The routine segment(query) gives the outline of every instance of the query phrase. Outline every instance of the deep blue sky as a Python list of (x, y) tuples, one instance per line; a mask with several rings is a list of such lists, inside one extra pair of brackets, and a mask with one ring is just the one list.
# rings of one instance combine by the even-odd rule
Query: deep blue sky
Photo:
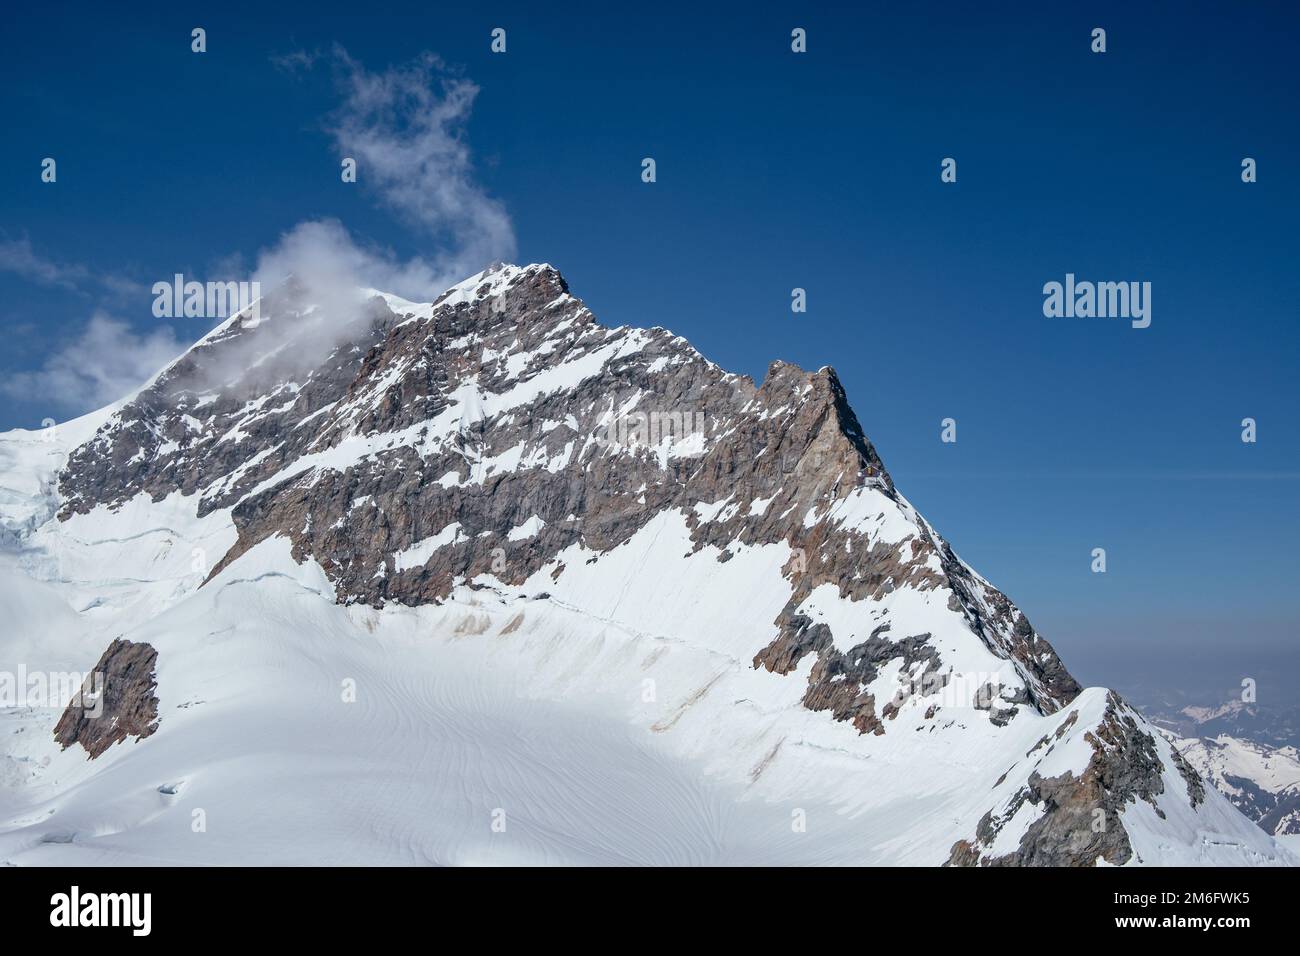
[[(202, 274), (235, 252), (249, 259), (301, 219), (335, 216), (357, 235), (417, 255), (423, 240), (338, 175), (338, 154), (320, 125), (339, 97), (325, 70), (294, 77), (273, 66), (271, 56), (339, 44), (376, 71), (432, 50), (482, 87), (468, 131), (479, 179), (512, 215), (522, 261), (551, 261), (606, 324), (666, 325), (723, 366), (761, 378), (772, 359), (833, 366), (900, 488), (972, 564), (1020, 604), (1087, 683), (1198, 682), (1229, 691), (1244, 673), (1259, 678), (1261, 696), (1289, 694), (1300, 676), (1300, 612), (1296, 611), (1300, 272), (1296, 267), (1300, 150), (1295, 4), (1198, 3), (906, 4), (861, 11), (806, 4), (644, 7), (420, 4), (170, 5), (130, 16), (112, 5), (13, 6), (0, 45), (3, 148), (0, 152), (0, 240), (26, 239), (44, 257), (150, 284), (177, 271)], [(4, 374), (36, 368), (86, 325), (97, 295), (0, 273)], [(1041, 286), (1064, 276), (1153, 283), (1153, 325), (1140, 331), (1121, 320), (1044, 318)], [(38, 425), (57, 396), (0, 397), (0, 428)], [(109, 311), (148, 333), (151, 297), (117, 295)], [(808, 289), (809, 313), (791, 315), (791, 287)], [(790, 53), (791, 27), (807, 28), (809, 53)], [(508, 54), (489, 53), (489, 31), (507, 28)], [(189, 52), (191, 27), (208, 29), (208, 53)], [(58, 158), (59, 182), (39, 182), (42, 157)], [(1240, 442), (1242, 417), (1259, 420), (1259, 443)], [(958, 443), (940, 443), (940, 419), (958, 419)], [(958, 159), (958, 183), (939, 182), (944, 156)], [(1089, 573), (1092, 548), (1107, 549), (1108, 573)], [(1107, 53), (1089, 52), (1092, 27), (1107, 28)], [(639, 181), (643, 156), (657, 159), (658, 183)], [(1241, 183), (1242, 157), (1258, 160), (1259, 182)], [(204, 330), (171, 323), (186, 340)]]

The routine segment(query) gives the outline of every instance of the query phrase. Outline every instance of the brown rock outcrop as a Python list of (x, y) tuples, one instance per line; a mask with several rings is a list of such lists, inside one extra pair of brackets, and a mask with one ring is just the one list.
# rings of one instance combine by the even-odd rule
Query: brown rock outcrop
[(79, 743), (92, 759), (98, 757), (114, 744), (132, 736), (142, 739), (152, 735), (158, 728), (158, 700), (155, 694), (156, 686), (155, 671), (157, 652), (151, 645), (116, 639), (106, 650), (76, 697), (70, 702), (54, 729), (54, 737), (65, 749)]

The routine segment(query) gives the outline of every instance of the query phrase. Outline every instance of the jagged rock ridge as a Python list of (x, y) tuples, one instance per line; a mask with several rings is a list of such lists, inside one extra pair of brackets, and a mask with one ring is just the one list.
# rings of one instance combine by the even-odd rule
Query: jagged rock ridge
[[(299, 383), (256, 373), (218, 390), (205, 370), (250, 332), (225, 331), (193, 350), (132, 403), (114, 423), (75, 453), (60, 483), (66, 513), (124, 501), (143, 491), (158, 500), (176, 491), (198, 495), (199, 512), (231, 506), (241, 540), (214, 568), (214, 572), (269, 534), (289, 534), (297, 555), (317, 558), (348, 601), (422, 603), (445, 597), (455, 581), (491, 572), (501, 549), (507, 553), (505, 581), (519, 584), (574, 541), (603, 552), (624, 542), (653, 515), (669, 507), (692, 511), (726, 500), (725, 513), (693, 522), (695, 546), (785, 542), (802, 559), (782, 627), (807, 595), (826, 582), (851, 601), (879, 596), (899, 587), (948, 587), (975, 634), (1001, 656), (1012, 657), (1027, 679), (1027, 698), (1049, 714), (1071, 699), (1079, 687), (1017, 607), (967, 568), (925, 525), (901, 552), (847, 524), (805, 520), (868, 488), (905, 508), (830, 367), (811, 373), (775, 362), (762, 386), (719, 369), (668, 331), (602, 328), (551, 267), (504, 270), (445, 293), (427, 314), (396, 314), (391, 298), (372, 298), (364, 337), (337, 349)], [(620, 443), (597, 438), (615, 422), (666, 421), (679, 429), (651, 446), (648, 433)], [(415, 567), (393, 557), (456, 526), (459, 533)], [(542, 527), (522, 543), (510, 533), (535, 518)], [(680, 420), (704, 423), (701, 433), (681, 434)]]

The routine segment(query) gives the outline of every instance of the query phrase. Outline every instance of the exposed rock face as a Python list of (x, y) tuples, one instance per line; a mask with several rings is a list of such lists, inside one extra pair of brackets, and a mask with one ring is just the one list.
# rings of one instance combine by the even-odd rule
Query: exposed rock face
[(1200, 805), (1205, 800), (1205, 784), (1196, 770), (1178, 750), (1174, 748), (1172, 758), (1176, 768), (1186, 784), (1190, 800), (1193, 807)]
[[(518, 585), (576, 541), (598, 552), (615, 548), (665, 508), (680, 508), (691, 516), (696, 549), (777, 542), (791, 547), (791, 596), (778, 624), (785, 629), (810, 592), (828, 582), (850, 601), (881, 597), (899, 588), (946, 589), (976, 635), (1000, 657), (1014, 660), (1025, 681), (1023, 701), (1052, 713), (1079, 690), (1050, 646), (1006, 598), (972, 572), (926, 524), (901, 547), (824, 517), (866, 488), (911, 513), (863, 432), (832, 369), (810, 373), (775, 362), (760, 388), (746, 377), (727, 374), (668, 331), (601, 327), (550, 266), (491, 271), (447, 292), (430, 309), (379, 296), (367, 300), (347, 342), (308, 369), (265, 361), (235, 375), (280, 315), (251, 330), (231, 323), (193, 350), (73, 456), (61, 480), (65, 515), (147, 494), (157, 501), (176, 491), (198, 495), (200, 513), (231, 507), (240, 538), (213, 574), (268, 535), (290, 536), (296, 558), (313, 557), (326, 569), (343, 602), (418, 604), (443, 600), (456, 581), (487, 575)], [(871, 675), (869, 661), (846, 666), (831, 659), (821, 667), (808, 704), (844, 715), (847, 706), (874, 728), (867, 701), (845, 704), (846, 687), (832, 691), (827, 681)], [(870, 660), (917, 659), (925, 636), (904, 634), (904, 644), (877, 637)], [(289, 289), (280, 312), (304, 322)]]
[[(1164, 791), (1163, 769), (1153, 736), (1141, 730), (1131, 709), (1114, 692), (1110, 693), (1103, 721), (1085, 735), (1094, 752), (1083, 774), (1066, 773), (1049, 779), (1031, 771), (1027, 783), (997, 812), (990, 810), (981, 820), (973, 838), (955, 843), (947, 865), (968, 866), (1091, 866), (1100, 858), (1113, 865), (1127, 864), (1133, 855), (1129, 838), (1118, 817), (1125, 804), (1141, 799), (1151, 805), (1158, 816), (1165, 817), (1155, 798)], [(988, 852), (1002, 829), (1016, 817), (1026, 803), (1041, 809), (1041, 814), (1024, 832), (1015, 851), (997, 855)], [(1193, 773), (1188, 795), (1194, 808), (1204, 797), (1199, 779)], [(1069, 726), (1063, 723), (1054, 736), (1060, 740)], [(1045, 737), (1030, 754), (1051, 742)], [(1178, 769), (1181, 774), (1186, 763), (1180, 763)]]
[[(592, 562), (626, 544), (657, 515), (680, 511), (689, 530), (691, 555), (715, 547), (721, 563), (750, 546), (789, 549), (782, 573), (790, 592), (770, 631), (752, 634), (752, 667), (803, 682), (802, 706), (849, 724), (868, 739), (888, 734), (909, 701), (925, 704), (922, 729), (936, 732), (947, 717), (934, 695), (952, 686), (952, 645), (895, 610), (897, 594), (932, 598), (948, 627), (1001, 669), (958, 705), (1000, 734), (1024, 715), (1053, 716), (1074, 702), (1081, 689), (1020, 609), (961, 560), (899, 493), (850, 407), (836, 373), (773, 363), (762, 383), (722, 371), (669, 331), (602, 327), (550, 266), (492, 269), (448, 291), (429, 307), (375, 294), (356, 304), (356, 318), (327, 354), (312, 356), (307, 344), (321, 332), (291, 287), (265, 308), (271, 319), (254, 329), (228, 322), (158, 379), (75, 453), (60, 478), (64, 518), (137, 497), (194, 496), (199, 514), (228, 510), (239, 537), (211, 576), (269, 537), (287, 537), (297, 560), (312, 559), (325, 570), (341, 603), (418, 605), (443, 602), (458, 585), (519, 587), (541, 573), (558, 582), (577, 543)], [(1117, 815), (1125, 804), (1163, 793), (1162, 762), (1125, 705), (1113, 696), (1104, 719), (1086, 732), (1094, 754), (1083, 771), (1049, 775), (1023, 770), (1019, 789), (951, 850), (952, 864), (1084, 864), (1128, 861), (1133, 851)], [(127, 735), (147, 736), (157, 725), (150, 648), (118, 641), (101, 662), (116, 688), (111, 721), (100, 728), (71, 706), (58, 727), (60, 742), (81, 742), (93, 756)], [(990, 851), (997, 837), (1025, 805), (1043, 810), (1010, 854)], [(867, 612), (821, 618), (816, 603), (827, 596)], [(1044, 753), (1075, 728), (1076, 714), (1062, 715)], [(1200, 779), (1179, 764), (1194, 806)], [(897, 683), (880, 692), (883, 674)]]
[(147, 643), (135, 643), (119, 639), (114, 641), (102, 656), (79, 694), (67, 707), (54, 729), (54, 736), (64, 749), (79, 743), (93, 760), (116, 743), (132, 736), (142, 739), (154, 733), (158, 726), (158, 704), (155, 674), (157, 652)]
[(1003, 594), (995, 589), (957, 558), (947, 542), (941, 542), (940, 551), (944, 573), (956, 600), (970, 621), (972, 628), (992, 650), (1017, 661), (1034, 677), (1027, 689), (1027, 702), (1033, 702), (1042, 712), (1051, 713), (1075, 697), (1080, 687), (1051, 647), (1037, 635), (1024, 614)]
[(926, 643), (931, 635), (921, 634), (893, 642), (881, 636), (891, 628), (888, 624), (879, 625), (867, 640), (842, 653), (834, 648), (830, 629), (824, 624), (813, 624), (806, 615), (794, 614), (783, 624), (781, 636), (754, 656), (754, 665), (785, 675), (795, 668), (804, 654), (813, 653), (818, 657), (809, 677), (809, 687), (803, 698), (804, 705), (815, 712), (829, 710), (836, 720), (848, 720), (862, 733), (884, 734), (884, 726), (876, 712), (874, 696), (865, 690), (878, 678), (881, 665), (899, 658), (909, 674), (914, 675), (910, 686), (901, 689), (884, 707), (882, 713), (887, 719), (894, 716), (910, 691), (919, 687), (928, 692), (944, 686), (948, 675), (938, 672), (941, 664), (937, 651)]

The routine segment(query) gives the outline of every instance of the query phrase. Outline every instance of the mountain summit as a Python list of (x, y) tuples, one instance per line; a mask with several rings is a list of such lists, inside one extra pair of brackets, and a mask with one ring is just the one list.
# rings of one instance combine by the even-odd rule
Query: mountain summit
[(260, 305), (261, 322), (230, 318), (128, 400), (47, 434), (0, 435), (0, 517), (12, 567), (0, 593), (26, 595), (4, 654), (103, 673), (104, 691), (54, 713), (30, 713), (2, 765), (11, 786), (0, 799), (0, 860), (143, 859), (185, 862), (826, 862), (991, 865), (1292, 863), (1290, 856), (1210, 788), (1167, 741), (1112, 691), (1081, 688), (1020, 609), (963, 562), (897, 490), (833, 372), (773, 363), (762, 383), (721, 370), (668, 330), (603, 327), (550, 265), (498, 265), (422, 304), (371, 291), (327, 303), (290, 281)]

